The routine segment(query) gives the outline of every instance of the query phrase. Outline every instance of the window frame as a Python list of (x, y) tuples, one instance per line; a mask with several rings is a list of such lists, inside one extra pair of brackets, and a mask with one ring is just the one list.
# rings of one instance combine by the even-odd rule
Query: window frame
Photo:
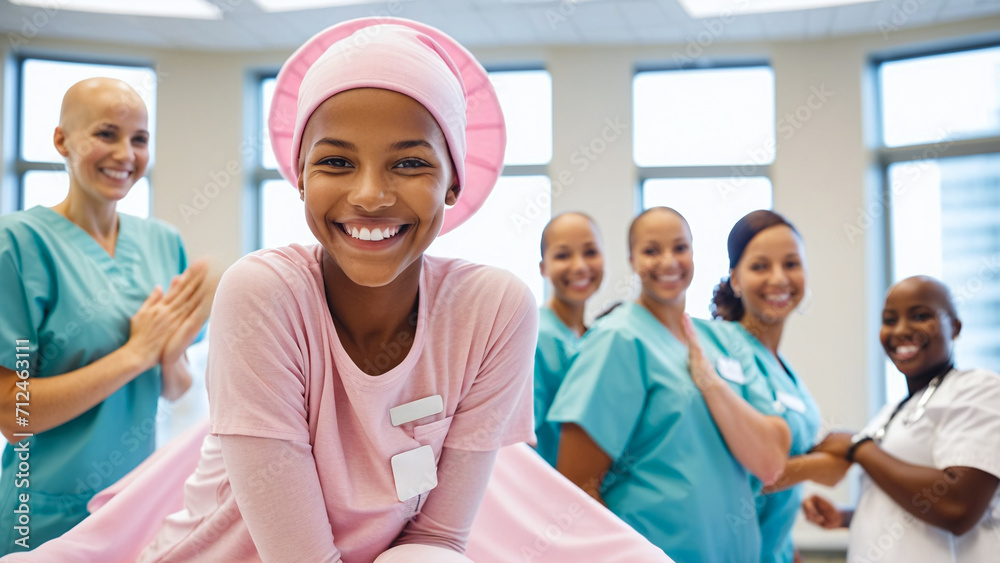
[(252, 124), (251, 139), (259, 139), (259, 143), (254, 144), (260, 148), (255, 153), (249, 181), (252, 197), (246, 197), (250, 217), (254, 217), (252, 232), (244, 251), (249, 252), (263, 248), (264, 224), (264, 207), (263, 202), (265, 182), (284, 180), (278, 168), (270, 169), (265, 167), (263, 163), (265, 138), (267, 123), (264, 114), (264, 106), (263, 85), (265, 81), (277, 78), (278, 69), (268, 69), (251, 72), (250, 81), (254, 89), (254, 94), (252, 108), (252, 119), (248, 120)]
[[(500, 176), (549, 176), (549, 165), (552, 163), (551, 156), (549, 162), (538, 164), (526, 164), (512, 165), (504, 164)], [(484, 65), (487, 74), (493, 73), (514, 72), (522, 72), (543, 71), (549, 74), (551, 80), (551, 72), (546, 68), (544, 64), (535, 64), (528, 63), (524, 64), (498, 64)], [(555, 102), (550, 99), (550, 104)], [(555, 134), (553, 130), (553, 139)]]
[[(875, 120), (874, 129), (876, 137), (874, 157), (878, 180), (881, 184), (876, 191), (884, 210), (882, 218), (882, 243), (883, 270), (875, 274), (881, 276), (884, 294), (891, 286), (896, 276), (895, 267), (897, 249), (893, 234), (893, 188), (890, 176), (890, 167), (894, 164), (932, 160), (937, 161), (957, 157), (995, 155), (1000, 156), (1000, 135), (994, 135), (888, 147), (885, 141), (885, 126), (882, 111), (884, 89), (880, 71), (883, 64), (1000, 47), (1000, 42), (992, 41), (984, 43), (971, 43), (932, 49), (907, 49), (869, 57), (869, 67), (872, 73), (874, 85), (874, 110), (871, 114)], [(874, 397), (874, 404), (882, 406), (888, 401), (888, 379), (890, 372), (886, 369), (891, 363), (887, 360), (881, 363), (881, 383), (875, 386), (878, 396)], [(876, 321), (876, 330), (880, 323)]]
[[(753, 162), (719, 165), (657, 166), (642, 166), (635, 164), (633, 158), (633, 164), (637, 173), (637, 187), (636, 212), (642, 212), (645, 192), (645, 181), (656, 179), (696, 179), (700, 178), (765, 177), (773, 184), (771, 173), (772, 163), (762, 164)], [(698, 64), (659, 64), (637, 65), (633, 73), (632, 84), (634, 89), (635, 79), (639, 74), (647, 72), (664, 72), (735, 69), (763, 67), (773, 70), (769, 60), (754, 58), (745, 60), (730, 60), (698, 61)]]

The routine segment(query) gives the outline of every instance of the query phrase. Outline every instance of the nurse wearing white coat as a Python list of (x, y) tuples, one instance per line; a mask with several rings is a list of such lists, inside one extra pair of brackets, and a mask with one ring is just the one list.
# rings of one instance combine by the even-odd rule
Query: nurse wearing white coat
[(813, 495), (802, 504), (808, 520), (827, 528), (850, 526), (849, 563), (888, 562), (985, 562), (1000, 559), (1000, 375), (985, 369), (955, 369), (953, 359), (954, 341), (962, 328), (947, 288), (935, 279), (919, 276), (903, 280), (889, 290), (882, 314), (881, 342), (888, 356), (907, 379), (909, 394), (899, 405), (889, 405), (859, 434), (831, 434), (816, 448), (857, 462), (865, 471), (859, 503), (855, 511), (838, 511), (825, 499)]

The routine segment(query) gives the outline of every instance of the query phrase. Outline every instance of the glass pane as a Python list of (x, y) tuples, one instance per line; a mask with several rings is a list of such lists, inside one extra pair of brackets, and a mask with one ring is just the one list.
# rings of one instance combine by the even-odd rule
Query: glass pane
[(62, 162), (63, 158), (53, 146), (53, 131), (58, 124), (63, 96), (70, 86), (86, 78), (101, 76), (120, 79), (133, 87), (144, 101), (147, 107), (150, 134), (150, 168), (153, 163), (155, 152), (155, 120), (157, 75), (152, 68), (76, 63), (36, 59), (26, 59), (23, 64), (21, 139), (21, 155), (24, 160), (39, 162)]
[(552, 157), (552, 86), (550, 74), (542, 69), (531, 71), (510, 71), (489, 73), (490, 79), (497, 93), (504, 115), (507, 131), (507, 142), (504, 163), (510, 165), (548, 164)]
[(759, 209), (770, 209), (772, 205), (772, 188), (770, 180), (764, 177), (735, 177), (731, 178), (683, 179), (650, 179), (643, 183), (643, 209), (658, 206), (671, 207), (683, 215), (691, 227), (693, 242), (695, 269), (693, 280), (686, 294), (686, 312), (695, 317), (710, 319), (709, 306), (714, 288), (722, 277), (728, 276), (729, 266), (727, 244), (729, 233), (737, 221), (751, 211)]
[(304, 204), (299, 198), (296, 190), (286, 180), (270, 180), (263, 182), (261, 189), (261, 243), (263, 248), (271, 248), (285, 246), (294, 243), (306, 245), (313, 244), (317, 242), (306, 222)]
[(881, 101), (884, 142), (889, 147), (1000, 134), (1000, 47), (888, 62), (880, 65)]
[(775, 100), (773, 71), (768, 67), (749, 67), (683, 71), (642, 72), (636, 75), (633, 86), (634, 103), (633, 110), (635, 163), (640, 166), (679, 166), (765, 164), (774, 161), (775, 145)]
[(492, 193), (478, 213), (467, 222), (453, 231), (435, 240), (427, 251), (428, 255), (461, 258), (472, 262), (500, 267), (513, 272), (531, 288), (537, 303), (541, 303), (543, 299), (544, 285), (539, 269), (539, 243), (542, 230), (551, 216), (551, 185), (548, 176), (507, 176), (500, 178)]
[[(38, 205), (52, 207), (65, 199), (69, 189), (69, 177), (65, 171), (29, 171), (24, 175), (23, 209), (29, 209)], [(150, 214), (150, 188), (147, 178), (142, 178), (132, 187), (127, 196), (118, 203), (117, 210), (138, 217), (148, 218)]]
[[(1000, 345), (996, 337), (1000, 330), (1000, 224), (1000, 153), (895, 164), (889, 168), (894, 265), (894, 282), (909, 276), (921, 274), (937, 277), (949, 286), (953, 294), (963, 326), (955, 347), (956, 363), (961, 367), (983, 367), (1000, 372)], [(905, 383), (890, 363), (887, 370), (887, 397), (900, 396), (899, 391)]]
[(261, 98), (262, 102), (261, 107), (262, 111), (261, 118), (261, 137), (262, 141), (261, 145), (261, 165), (267, 169), (277, 169), (277, 161), (274, 155), (269, 135), (268, 122), (269, 111), (275, 88), (276, 78), (268, 78), (261, 81)]

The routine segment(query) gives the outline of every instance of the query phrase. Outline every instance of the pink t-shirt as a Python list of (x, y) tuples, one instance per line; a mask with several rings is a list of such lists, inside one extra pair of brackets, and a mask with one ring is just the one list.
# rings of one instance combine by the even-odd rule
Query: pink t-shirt
[[(429, 444), (439, 460), (442, 447), (485, 452), (522, 441), (533, 442), (532, 369), (537, 320), (536, 306), (526, 286), (509, 272), (468, 262), (424, 256), (420, 281), (416, 332), (411, 350), (395, 368), (379, 376), (369, 376), (355, 365), (340, 342), (327, 306), (321, 266), (322, 246), (296, 246), (258, 251), (240, 260), (223, 275), (213, 307), (207, 380), (213, 434), (272, 438), (311, 445), (334, 540), (345, 561), (371, 561), (391, 544), (428, 495), (401, 502), (397, 499), (390, 457)], [(185, 485), (186, 510), (169, 517), (142, 560), (259, 560), (230, 488), (216, 435), (207, 438), (198, 469)], [(394, 428), (390, 421), (389, 408), (434, 395), (443, 397), (444, 411)], [(402, 332), (398, 342), (387, 343), (375, 361), (379, 368), (398, 358), (408, 334)], [(270, 469), (280, 476), (283, 461), (276, 458)]]

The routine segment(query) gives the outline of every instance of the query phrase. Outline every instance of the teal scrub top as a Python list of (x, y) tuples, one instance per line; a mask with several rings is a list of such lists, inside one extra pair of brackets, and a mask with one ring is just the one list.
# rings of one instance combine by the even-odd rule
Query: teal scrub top
[[(689, 375), (687, 349), (648, 310), (631, 301), (615, 310), (581, 339), (578, 352), (549, 412), (549, 421), (578, 423), (613, 460), (600, 490), (606, 505), (678, 563), (714, 561), (757, 563), (761, 542), (749, 473), (730, 454), (702, 396)], [(721, 323), (692, 319), (704, 351), (733, 389), (757, 409), (770, 415), (774, 400), (750, 356), (735, 357), (727, 351), (737, 336), (733, 330)]]
[(554, 467), (556, 463), (558, 450), (560, 427), (558, 423), (547, 421), (548, 412), (576, 350), (579, 338), (569, 327), (565, 325), (552, 309), (543, 306), (539, 312), (539, 330), (534, 363), (534, 409), (537, 444), (536, 449), (541, 456)]
[[(28, 418), (32, 415), (31, 379), (68, 373), (94, 362), (126, 344), (130, 333), (130, 319), (157, 284), (166, 290), (173, 276), (186, 270), (186, 259), (180, 235), (166, 224), (119, 213), (119, 233), (113, 258), (80, 227), (47, 207), (37, 207), (0, 217), (0, 300), (4, 307), (0, 318), (1, 366), (19, 371), (25, 366), (16, 361), (28, 359), (29, 370), (27, 406)], [(96, 492), (114, 483), (152, 453), (155, 447), (157, 401), (161, 391), (160, 366), (144, 372), (96, 406), (67, 423), (23, 440), (18, 446), (7, 444), (3, 452), (0, 478), (0, 553), (33, 548), (67, 530), (87, 516), (86, 503)], [(29, 524), (20, 530), (13, 529), (25, 519), (16, 513), (22, 494), (28, 494)], [(27, 358), (17, 358), (14, 345), (17, 340), (27, 341)]]
[[(754, 357), (756, 364), (775, 397), (776, 409), (789, 425), (792, 438), (790, 456), (803, 455), (811, 449), (821, 425), (821, 419), (818, 407), (803, 381), (794, 373), (783, 358), (777, 358), (754, 336), (738, 323), (728, 323), (734, 326)], [(759, 497), (756, 502), (762, 537), (761, 563), (792, 563), (794, 559), (794, 548), (792, 540), (792, 528), (802, 500), (802, 485)]]

